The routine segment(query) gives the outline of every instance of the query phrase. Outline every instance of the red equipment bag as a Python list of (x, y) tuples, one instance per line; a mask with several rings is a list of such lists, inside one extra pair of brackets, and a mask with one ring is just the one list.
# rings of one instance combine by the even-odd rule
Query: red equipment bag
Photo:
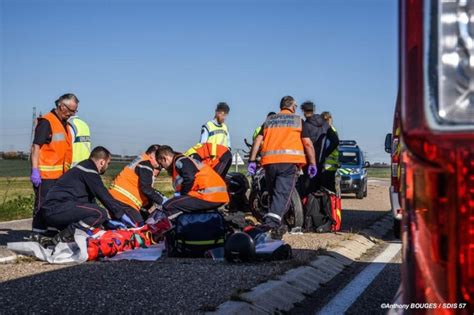
[(142, 227), (138, 228), (123, 230), (104, 230), (96, 229), (95, 234), (87, 240), (88, 261), (93, 261), (105, 257), (112, 257), (120, 252), (132, 250), (140, 247), (145, 248), (157, 242), (163, 235), (163, 233), (171, 229), (171, 224), (167, 217), (151, 224), (147, 224)]
[(334, 232), (339, 231), (341, 227), (342, 221), (342, 206), (341, 197), (336, 195), (337, 194), (330, 193), (331, 209), (331, 214), (333, 221), (333, 223), (331, 227), (331, 231)]

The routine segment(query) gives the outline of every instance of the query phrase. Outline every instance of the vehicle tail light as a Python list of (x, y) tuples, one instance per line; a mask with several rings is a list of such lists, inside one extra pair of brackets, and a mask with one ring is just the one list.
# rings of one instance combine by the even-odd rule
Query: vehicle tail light
[(400, 157), (400, 153), (398, 149), (399, 139), (397, 138), (393, 138), (392, 151), (391, 172), (391, 184), (394, 188), (395, 191), (399, 191), (399, 182), (400, 184), (399, 177), (399, 169)]
[[(437, 56), (437, 61), (429, 62), (430, 68), (428, 78), (432, 90), (428, 91), (431, 98), (431, 112), (435, 115), (428, 115), (433, 118), (432, 125), (437, 129), (441, 129), (445, 126), (459, 126), (470, 129), (474, 129), (474, 1), (467, 0), (441, 0), (437, 7), (431, 5), (431, 9), (434, 14), (438, 10), (438, 17), (432, 20), (432, 28), (437, 24), (433, 22), (438, 21), (437, 29), (432, 32), (437, 33), (439, 42), (437, 49), (428, 47), (431, 56)], [(431, 16), (436, 17), (436, 13)]]
[(461, 148), (458, 159), (458, 166), (459, 170), (458, 174), (459, 217), (459, 256), (460, 272), (461, 292), (465, 301), (472, 302), (474, 299), (474, 152), (470, 152)]

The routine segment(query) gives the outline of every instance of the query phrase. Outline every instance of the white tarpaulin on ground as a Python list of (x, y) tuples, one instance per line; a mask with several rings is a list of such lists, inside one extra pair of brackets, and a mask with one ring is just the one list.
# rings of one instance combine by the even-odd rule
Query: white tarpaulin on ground
[(76, 229), (74, 237), (76, 242), (66, 243), (58, 243), (55, 247), (45, 248), (36, 242), (15, 242), (7, 243), (7, 248), (18, 254), (35, 257), (43, 261), (46, 261), (53, 264), (76, 263), (82, 263), (86, 261), (88, 257), (87, 250), (87, 239), (88, 235), (84, 231)]
[[(80, 263), (86, 262), (88, 258), (87, 247), (87, 239), (89, 236), (82, 230), (76, 229), (74, 237), (76, 242), (66, 243), (58, 243), (55, 247), (45, 248), (36, 242), (15, 242), (7, 243), (7, 248), (18, 254), (35, 257), (43, 261), (46, 261), (53, 264)], [(110, 261), (127, 260), (154, 261), (160, 258), (164, 249), (164, 242), (147, 248), (138, 248), (133, 250), (120, 253), (113, 257), (105, 259)]]

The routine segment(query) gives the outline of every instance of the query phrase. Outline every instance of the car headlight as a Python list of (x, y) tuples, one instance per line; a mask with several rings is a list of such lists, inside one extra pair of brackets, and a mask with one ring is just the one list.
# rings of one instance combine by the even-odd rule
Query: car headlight
[(351, 169), (350, 174), (352, 175), (356, 174), (360, 174), (361, 173), (361, 169), (359, 168), (353, 168), (355, 169)]

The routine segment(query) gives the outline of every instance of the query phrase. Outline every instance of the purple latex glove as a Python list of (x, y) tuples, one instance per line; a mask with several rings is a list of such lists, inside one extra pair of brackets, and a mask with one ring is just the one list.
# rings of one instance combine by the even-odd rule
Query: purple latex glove
[(250, 175), (254, 175), (256, 172), (257, 166), (256, 162), (249, 162), (247, 170)]
[(41, 183), (42, 182), (40, 173), (38, 168), (33, 168), (31, 173), (30, 180), (32, 183), (34, 187), (38, 187)]
[(313, 164), (312, 164), (308, 166), (308, 168), (307, 172), (309, 176), (309, 178), (314, 178), (317, 174), (317, 166)]

